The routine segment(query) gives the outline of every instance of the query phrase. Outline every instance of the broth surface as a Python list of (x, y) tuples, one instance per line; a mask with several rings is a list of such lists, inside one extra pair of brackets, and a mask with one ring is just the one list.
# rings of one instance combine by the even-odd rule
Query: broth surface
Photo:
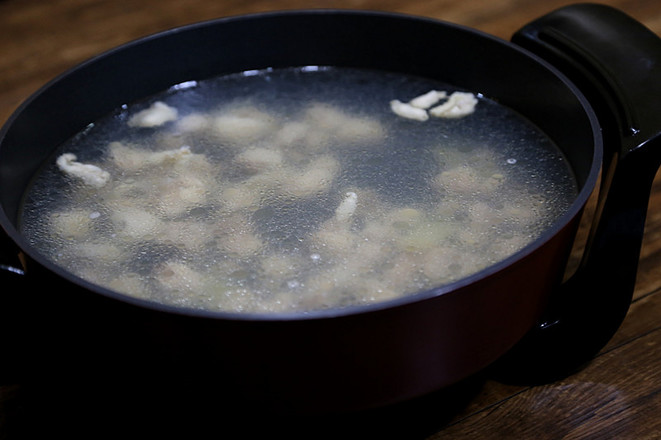
[[(371, 303), (425, 290), (463, 278), (508, 257), (539, 236), (569, 207), (577, 193), (575, 181), (561, 153), (542, 132), (516, 113), (484, 97), (464, 94), (451, 86), (427, 79), (373, 71), (309, 66), (300, 68), (254, 71), (180, 84), (157, 96), (126, 106), (92, 125), (59, 148), (51, 161), (43, 167), (24, 197), (21, 226), (24, 236), (51, 260), (84, 279), (122, 293), (180, 307), (241, 312), (290, 312)], [(415, 108), (419, 118), (396, 112), (396, 103), (410, 104), (413, 98), (436, 101)], [(451, 101), (457, 96), (478, 104), (468, 111)], [(445, 104), (449, 112), (434, 114), (432, 109)]]

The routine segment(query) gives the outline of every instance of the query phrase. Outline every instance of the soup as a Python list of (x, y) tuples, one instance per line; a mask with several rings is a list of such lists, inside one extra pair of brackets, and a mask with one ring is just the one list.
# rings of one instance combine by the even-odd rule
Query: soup
[(157, 96), (125, 106), (91, 125), (60, 147), (35, 178), (25, 196), (21, 218), (22, 233), (48, 258), (85, 280), (127, 295), (180, 307), (233, 312), (291, 312), (369, 304), (423, 291), (455, 281), (503, 260), (541, 235), (570, 205), (576, 194), (576, 183), (561, 153), (543, 133), (515, 112), (483, 96), (423, 78), (359, 69), (308, 66), (299, 68), (257, 70), (179, 84)]

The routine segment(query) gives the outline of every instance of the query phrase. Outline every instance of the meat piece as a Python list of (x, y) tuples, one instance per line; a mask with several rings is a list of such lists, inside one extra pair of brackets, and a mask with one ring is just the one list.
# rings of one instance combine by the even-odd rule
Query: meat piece
[(351, 114), (331, 105), (322, 103), (315, 103), (308, 108), (303, 119), (304, 123), (311, 127), (311, 131), (306, 135), (311, 139), (321, 140), (321, 139), (334, 137), (340, 141), (352, 144), (358, 143), (373, 142), (382, 139), (385, 134), (385, 129), (377, 120), (368, 117)]
[(283, 162), (283, 156), (282, 152), (276, 149), (260, 147), (253, 147), (245, 150), (235, 156), (234, 161), (247, 171), (254, 173), (274, 168), (280, 166)]
[(58, 157), (56, 163), (60, 170), (66, 174), (81, 180), (84, 184), (99, 188), (104, 186), (110, 179), (110, 175), (109, 173), (94, 165), (90, 164), (84, 164), (76, 161), (77, 159), (76, 155), (69, 153), (65, 153)]
[(134, 114), (128, 121), (128, 125), (132, 127), (156, 127), (177, 119), (178, 115), (177, 109), (174, 108), (162, 102), (157, 101), (148, 108)]
[(162, 222), (159, 218), (139, 208), (128, 208), (123, 210), (115, 211), (111, 214), (111, 219), (118, 236), (131, 239), (142, 239), (155, 233), (159, 228)]
[(355, 211), (357, 204), (358, 197), (355, 192), (350, 191), (346, 193), (344, 198), (336, 209), (335, 212), (335, 218), (340, 221), (346, 221), (350, 219)]
[(176, 126), (179, 131), (186, 132), (197, 132), (208, 128), (210, 121), (208, 116), (202, 114), (196, 113), (191, 113), (179, 119)]
[(340, 165), (338, 161), (330, 155), (317, 157), (301, 170), (293, 169), (286, 171), (281, 177), (273, 177), (282, 182), (282, 190), (286, 195), (301, 198), (317, 195), (327, 190), (335, 180), (340, 170)]
[(444, 91), (431, 90), (431, 91), (419, 96), (412, 99), (409, 103), (411, 106), (424, 109), (428, 109), (434, 105), (439, 101), (447, 97), (447, 93)]
[(395, 99), (390, 101), (390, 106), (392, 111), (399, 116), (409, 119), (421, 121), (425, 121), (429, 119), (429, 115), (425, 109), (419, 108), (407, 103), (405, 103)]
[(273, 116), (256, 108), (249, 105), (240, 105), (232, 108), (215, 117), (211, 124), (211, 128), (213, 133), (221, 138), (230, 142), (235, 146), (245, 146), (245, 142), (254, 142), (274, 132), (276, 125), (276, 121)]
[(483, 195), (491, 193), (500, 187), (504, 179), (502, 175), (497, 173), (486, 176), (482, 175), (479, 171), (472, 167), (467, 166), (458, 166), (442, 172), (435, 177), (434, 184), (440, 190), (456, 194), (462, 194)]
[(163, 288), (177, 292), (197, 291), (203, 286), (203, 278), (201, 274), (187, 265), (177, 261), (169, 261), (164, 263), (155, 270), (154, 277)]
[(463, 92), (453, 92), (446, 102), (429, 110), (429, 114), (435, 117), (452, 118), (457, 118), (466, 116), (473, 113), (478, 102), (478, 101), (474, 94)]
[(157, 198), (159, 208), (163, 214), (169, 217), (175, 217), (183, 214), (194, 207), (203, 205), (206, 202), (208, 193), (208, 187), (204, 180), (198, 178), (191, 174), (186, 174), (173, 177), (165, 177), (158, 183), (154, 194)]
[(55, 212), (49, 216), (49, 224), (52, 237), (61, 237), (67, 239), (83, 239), (91, 233), (93, 225), (91, 214), (88, 210), (80, 209), (73, 209), (67, 211)]
[(188, 146), (181, 146), (180, 148), (163, 151), (156, 151), (146, 150), (135, 147), (128, 146), (119, 142), (112, 142), (109, 146), (109, 153), (115, 165), (124, 170), (129, 171), (136, 171), (146, 167), (155, 166), (159, 166), (167, 163), (171, 164), (194, 155)]

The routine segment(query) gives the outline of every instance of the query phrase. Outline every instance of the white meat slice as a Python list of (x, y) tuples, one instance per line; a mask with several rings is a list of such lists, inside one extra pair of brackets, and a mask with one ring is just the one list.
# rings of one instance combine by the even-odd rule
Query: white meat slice
[(162, 223), (160, 219), (154, 215), (142, 209), (136, 208), (124, 208), (126, 209), (117, 210), (112, 213), (110, 217), (114, 227), (119, 236), (133, 240), (152, 235), (156, 231), (158, 231)]
[(438, 106), (432, 108), (428, 111), (433, 116), (447, 118), (459, 118), (473, 113), (478, 102), (478, 101), (474, 94), (463, 92), (453, 92), (446, 102)]
[(340, 221), (344, 221), (349, 220), (355, 211), (357, 204), (357, 193), (350, 191), (346, 193), (344, 198), (336, 209), (335, 212), (335, 217)]
[(128, 125), (132, 127), (154, 127), (162, 125), (167, 122), (176, 120), (178, 116), (177, 109), (170, 106), (162, 102), (157, 101), (148, 108), (133, 115), (128, 121)]
[(416, 107), (410, 104), (402, 102), (396, 99), (390, 101), (390, 106), (392, 111), (399, 116), (413, 120), (424, 121), (428, 120), (429, 116), (425, 109)]
[(275, 168), (281, 165), (283, 161), (283, 155), (280, 150), (261, 147), (253, 147), (245, 150), (235, 156), (234, 161), (239, 164), (248, 171), (256, 173), (262, 171)]
[(444, 91), (431, 90), (426, 93), (416, 97), (409, 101), (409, 104), (413, 106), (418, 108), (427, 109), (438, 103), (441, 99), (445, 99), (447, 97), (447, 93)]
[(77, 162), (77, 156), (71, 153), (64, 153), (55, 161), (61, 171), (70, 176), (75, 177), (83, 181), (87, 185), (93, 186), (99, 188), (104, 186), (110, 179), (110, 175), (109, 173), (94, 165)]
[(276, 125), (276, 118), (272, 115), (249, 105), (240, 105), (223, 112), (212, 120), (210, 127), (213, 133), (225, 140), (232, 142), (238, 147), (244, 147), (246, 142), (254, 142), (274, 132)]
[(112, 142), (109, 146), (110, 155), (115, 165), (124, 170), (129, 171), (135, 171), (148, 166), (159, 166), (168, 163), (175, 163), (194, 156), (202, 156), (200, 155), (195, 155), (191, 152), (190, 147), (186, 145), (176, 149), (154, 152), (155, 151), (143, 150), (127, 146), (119, 142)]

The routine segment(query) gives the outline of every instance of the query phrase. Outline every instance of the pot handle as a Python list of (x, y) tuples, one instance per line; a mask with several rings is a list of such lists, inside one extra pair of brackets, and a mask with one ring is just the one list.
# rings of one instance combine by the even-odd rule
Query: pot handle
[(525, 26), (513, 36), (512, 42), (536, 54), (558, 68), (581, 90), (592, 105), (599, 120), (604, 140), (604, 161), (596, 212), (581, 262), (577, 271), (552, 294), (548, 308), (539, 324), (494, 367), (499, 380), (531, 384), (553, 381), (577, 371), (592, 359), (609, 341), (623, 322), (632, 300), (652, 183), (661, 163), (661, 38), (631, 17), (611, 7), (597, 4), (576, 4), (556, 10)]
[(0, 334), (1, 338), (0, 355), (0, 386), (16, 383), (23, 370), (22, 360), (25, 347), (25, 338), (27, 322), (23, 313), (27, 311), (28, 298), (23, 293), (27, 291), (27, 280), (25, 276), (19, 248), (13, 243), (4, 230), (0, 228)]
[(4, 229), (0, 228), (0, 286), (4, 286), (5, 282), (12, 283), (17, 280), (20, 280), (24, 274), (24, 266), (21, 260), (21, 253), (18, 247), (9, 237)]

